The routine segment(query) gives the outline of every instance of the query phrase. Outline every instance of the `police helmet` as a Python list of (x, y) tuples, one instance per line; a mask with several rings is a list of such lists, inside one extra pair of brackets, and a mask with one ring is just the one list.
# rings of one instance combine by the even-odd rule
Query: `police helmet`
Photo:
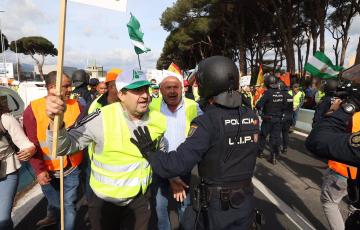
[(75, 88), (76, 88), (83, 85), (87, 85), (89, 82), (89, 75), (82, 69), (78, 69), (80, 70), (76, 70), (72, 75), (72, 83)]
[(198, 66), (196, 72), (196, 80), (199, 88), (198, 91), (200, 97), (204, 99), (208, 99), (214, 96), (216, 96), (223, 92), (232, 91), (238, 90), (239, 86), (239, 72), (237, 67), (234, 62), (230, 59), (226, 57), (222, 56), (212, 56), (201, 61)]
[(266, 78), (265, 76), (264, 83), (267, 88), (274, 88), (272, 89), (278, 88), (278, 83), (279, 79), (275, 76), (273, 75), (268, 75)]
[(285, 81), (279, 80), (278, 85), (278, 86), (281, 91), (285, 91), (288, 90), (288, 89), (285, 83), (283, 82)]
[(322, 80), (321, 84), (322, 84), (323, 91), (326, 93), (331, 93), (336, 91), (339, 84), (339, 82), (337, 78), (329, 78), (331, 79)]

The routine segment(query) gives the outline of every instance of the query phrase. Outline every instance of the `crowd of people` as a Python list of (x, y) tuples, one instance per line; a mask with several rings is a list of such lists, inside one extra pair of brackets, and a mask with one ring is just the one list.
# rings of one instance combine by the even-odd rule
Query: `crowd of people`
[[(36, 223), (38, 227), (59, 224), (60, 194), (60, 156), (64, 156), (64, 188), (65, 230), (75, 229), (76, 217), (76, 204), (81, 186), (88, 208), (88, 220), (92, 229), (154, 229), (167, 230), (172, 228), (169, 216), (169, 207), (175, 208), (181, 228), (191, 229), (195, 226), (207, 229), (248, 229), (253, 225), (254, 215), (253, 186), (251, 181), (257, 157), (265, 157), (263, 152), (269, 135), (270, 156), (269, 161), (275, 165), (280, 153), (287, 154), (289, 133), (294, 126), (301, 107), (326, 101), (326, 90), (314, 80), (303, 92), (297, 82), (289, 86), (276, 75), (266, 74), (263, 84), (253, 87), (249, 85), (239, 88), (239, 72), (234, 62), (225, 57), (215, 56), (203, 60), (199, 65), (194, 79), (184, 79), (177, 74), (169, 73), (158, 82), (154, 79), (148, 81), (145, 72), (135, 69), (130, 69), (120, 73), (108, 72), (104, 83), (92, 78), (83, 70), (77, 70), (70, 76), (63, 74), (61, 85), (61, 96), (55, 95), (56, 71), (51, 72), (44, 78), (48, 96), (32, 101), (23, 114), (23, 128), (9, 113), (4, 103), (0, 108), (1, 119), (0, 160), (0, 192), (3, 196), (0, 200), (0, 229), (12, 229), (11, 210), (18, 180), (19, 161), (29, 161), (36, 175), (37, 181), (47, 201), (47, 215)], [(53, 138), (52, 133), (55, 115), (61, 115), (63, 120), (59, 131), (57, 157), (51, 155)], [(191, 171), (196, 164), (202, 182), (198, 185), (191, 185)], [(323, 193), (322, 202), (328, 194)]]

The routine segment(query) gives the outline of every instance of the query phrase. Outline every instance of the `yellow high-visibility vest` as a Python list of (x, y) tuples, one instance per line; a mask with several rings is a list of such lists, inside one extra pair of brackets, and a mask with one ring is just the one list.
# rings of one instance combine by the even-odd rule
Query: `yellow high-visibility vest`
[[(139, 150), (130, 140), (131, 136), (128, 125), (125, 119), (123, 110), (119, 102), (100, 108), (103, 118), (103, 123), (104, 147), (101, 153), (94, 153), (91, 162), (91, 168), (90, 185), (97, 196), (104, 199), (108, 198), (120, 201), (134, 197), (140, 192), (145, 193), (152, 179), (152, 172), (150, 164), (142, 155)], [(156, 111), (149, 111), (149, 121), (147, 125), (151, 134), (152, 140), (160, 141), (166, 129), (166, 118), (160, 113)]]
[[(197, 103), (193, 100), (186, 98), (184, 98), (184, 102), (185, 110), (186, 121), (185, 136), (187, 136), (190, 129), (190, 125), (192, 120), (198, 116), (197, 105)], [(149, 106), (150, 110), (154, 111), (161, 112), (161, 108), (162, 98), (153, 98), (152, 101)]]

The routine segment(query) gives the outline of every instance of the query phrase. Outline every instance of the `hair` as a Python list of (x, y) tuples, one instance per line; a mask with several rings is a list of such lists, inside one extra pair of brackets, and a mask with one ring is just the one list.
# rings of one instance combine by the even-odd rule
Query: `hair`
[[(55, 85), (56, 83), (56, 81), (57, 71), (52, 71), (48, 73), (45, 77), (45, 85), (48, 89), (51, 85)], [(66, 77), (70, 79), (71, 79), (68, 74), (63, 72), (63, 78), (64, 76)]]

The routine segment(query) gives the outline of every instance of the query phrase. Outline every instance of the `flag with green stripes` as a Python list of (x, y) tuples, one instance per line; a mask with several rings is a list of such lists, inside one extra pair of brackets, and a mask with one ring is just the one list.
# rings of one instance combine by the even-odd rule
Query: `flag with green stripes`
[(131, 14), (131, 17), (129, 23), (127, 24), (128, 30), (129, 35), (132, 42), (134, 46), (136, 54), (140, 54), (146, 52), (151, 51), (150, 49), (146, 47), (143, 41), (143, 38), (144, 34), (140, 29), (140, 24), (138, 20)]
[(326, 79), (331, 78), (335, 78), (343, 68), (344, 67), (338, 66), (333, 64), (329, 58), (323, 53), (319, 51), (317, 51), (311, 59), (305, 64), (304, 69), (308, 72), (313, 76), (322, 78)]

